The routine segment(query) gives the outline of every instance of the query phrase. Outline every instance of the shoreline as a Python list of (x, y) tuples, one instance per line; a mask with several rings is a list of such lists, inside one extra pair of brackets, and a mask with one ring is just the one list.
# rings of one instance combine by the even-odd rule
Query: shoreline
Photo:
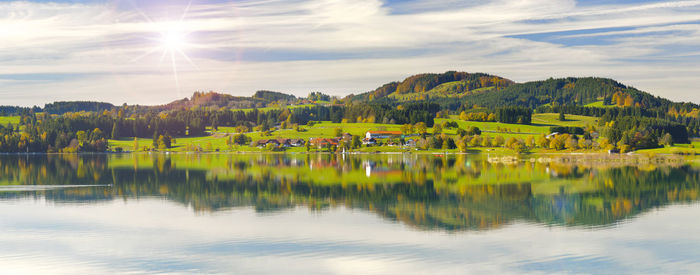
[(132, 152), (126, 151), (124, 152), (80, 152), (74, 153), (52, 152), (25, 152), (21, 153), (17, 152), (13, 153), (3, 152), (0, 155), (16, 155), (20, 156), (39, 155), (167, 155), (171, 154), (176, 155), (247, 155), (301, 155), (305, 154), (312, 155), (412, 155), (482, 155), (506, 156), (509, 157), (528, 158), (540, 156), (574, 156), (578, 157), (603, 156), (610, 158), (658, 157), (663, 156), (694, 157), (700, 157), (699, 153), (691, 154), (665, 153), (647, 152), (612, 153), (602, 152), (539, 152), (522, 154), (505, 152), (467, 152), (437, 151), (424, 151), (368, 152), (347, 152), (343, 153), (323, 152), (306, 152), (264, 151), (230, 151), (208, 152), (182, 151), (144, 151)]

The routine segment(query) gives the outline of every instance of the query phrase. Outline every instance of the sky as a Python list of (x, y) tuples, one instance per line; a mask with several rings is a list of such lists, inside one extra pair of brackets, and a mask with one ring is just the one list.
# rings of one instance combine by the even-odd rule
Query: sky
[(258, 90), (272, 90), (304, 96), (313, 90), (341, 96), (369, 91), (389, 82), (401, 80), (413, 74), (453, 70), (494, 74), (519, 82), (542, 80), (550, 77), (585, 76), (610, 77), (627, 85), (676, 101), (700, 101), (700, 0), (665, 1), (481, 0), (400, 1), (396, 0), (261, 0), (239, 1), (207, 0), (112, 0), (60, 1), (0, 1), (0, 105), (34, 106), (61, 100), (90, 100), (134, 104), (160, 104), (190, 96), (196, 91), (213, 91), (248, 97)]

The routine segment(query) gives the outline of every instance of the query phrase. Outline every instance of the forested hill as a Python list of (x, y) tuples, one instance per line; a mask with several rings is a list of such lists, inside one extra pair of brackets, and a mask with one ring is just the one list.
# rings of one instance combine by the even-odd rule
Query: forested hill
[[(350, 95), (343, 99), (344, 103), (400, 105), (411, 102), (427, 102), (438, 103), (444, 109), (451, 110), (481, 108), (497, 108), (507, 106), (519, 106), (534, 109), (542, 107), (573, 106), (610, 107), (632, 107), (663, 110), (671, 114), (678, 112), (682, 115), (700, 107), (692, 103), (675, 103), (667, 99), (661, 98), (606, 78), (589, 77), (579, 78), (570, 77), (520, 83), (516, 83), (505, 78), (489, 74), (449, 71), (441, 74), (431, 73), (413, 75), (401, 81), (387, 83), (372, 91), (356, 95)], [(159, 112), (195, 108), (258, 108), (293, 104), (334, 101), (331, 97), (325, 94), (313, 92), (305, 98), (279, 92), (260, 90), (250, 97), (211, 92), (195, 92), (191, 97), (156, 106), (143, 106), (131, 105), (130, 109), (138, 113), (155, 111)], [(35, 107), (31, 108), (10, 106), (0, 106), (0, 114), (11, 115), (29, 111), (56, 114), (85, 111), (99, 112), (112, 110), (116, 107), (111, 103), (87, 101), (63, 101), (46, 104), (43, 108)]]
[(607, 106), (653, 108), (669, 109), (673, 107), (677, 109), (689, 109), (698, 108), (698, 104), (686, 103), (675, 103), (667, 99), (655, 96), (607, 78), (589, 77), (577, 78), (573, 77), (542, 80), (523, 83), (517, 83), (502, 77), (481, 73), (472, 73), (449, 71), (441, 74), (432, 73), (413, 75), (401, 81), (387, 83), (372, 91), (356, 95), (347, 96), (349, 101), (357, 102), (396, 103), (427, 100), (438, 103), (447, 109), (455, 109), (461, 106), (466, 108), (479, 107), (494, 108), (506, 106), (515, 106), (528, 107), (534, 109), (541, 106), (559, 106), (570, 105), (583, 106), (589, 104), (599, 107)]
[(59, 101), (52, 103), (46, 104), (43, 109), (43, 111), (52, 114), (62, 114), (68, 112), (77, 112), (84, 111), (97, 112), (106, 110), (110, 110), (116, 106), (109, 103), (102, 102), (86, 101)]
[(459, 98), (467, 95), (485, 93), (489, 91), (496, 91), (507, 87), (515, 83), (513, 81), (497, 76), (481, 73), (471, 73), (463, 72), (450, 71), (440, 74), (430, 73), (414, 75), (407, 78), (399, 82), (393, 82), (383, 85), (375, 90), (357, 95), (351, 96), (352, 101), (411, 101), (424, 100), (438, 98)]
[[(258, 91), (252, 97), (236, 96), (228, 94), (212, 92), (195, 92), (191, 97), (173, 101), (162, 105), (145, 106), (139, 105), (129, 105), (131, 110), (138, 113), (155, 111), (157, 112), (177, 110), (193, 108), (231, 108), (235, 109), (244, 108), (256, 108), (267, 107), (273, 104), (292, 104), (298, 101), (294, 95), (270, 91)], [(38, 107), (0, 106), (0, 115), (18, 115), (31, 112), (37, 113), (42, 112), (59, 115), (70, 112), (97, 112), (110, 111), (118, 107), (110, 103), (90, 101), (59, 101), (47, 104), (42, 108)]]
[[(520, 106), (534, 108), (544, 105), (576, 105), (581, 106), (593, 103), (599, 102), (598, 106), (638, 107), (647, 108), (662, 108), (667, 109), (674, 105), (684, 105), (674, 103), (667, 99), (661, 98), (625, 85), (611, 79), (590, 77), (580, 78), (571, 77), (529, 82), (511, 85), (501, 90), (490, 93), (482, 93), (465, 95), (462, 99), (467, 106), (479, 106), (492, 108), (502, 106)], [(698, 107), (690, 103), (688, 107)]]

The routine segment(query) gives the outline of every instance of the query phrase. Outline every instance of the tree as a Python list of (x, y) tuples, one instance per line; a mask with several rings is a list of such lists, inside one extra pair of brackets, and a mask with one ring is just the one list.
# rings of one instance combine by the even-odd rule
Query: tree
[(352, 138), (352, 140), (351, 145), (353, 149), (360, 148), (362, 144), (362, 142), (359, 136), (358, 135), (354, 135)]
[(408, 135), (413, 133), (414, 132), (414, 128), (413, 125), (409, 124), (405, 124), (401, 126), (401, 130), (404, 135)]
[(499, 147), (503, 145), (505, 141), (503, 137), (501, 136), (496, 136), (493, 140), (492, 144), (494, 148), (495, 147)]
[(113, 124), (111, 132), (111, 139), (118, 139), (119, 137), (119, 126), (118, 128), (119, 123), (115, 121)]
[(516, 142), (512, 144), (510, 148), (516, 152), (520, 154), (524, 154), (529, 152), (529, 149), (526, 145), (522, 140), (517, 140)]
[(527, 137), (525, 141), (525, 145), (529, 148), (534, 148), (535, 146), (535, 138), (531, 135)]
[(481, 146), (484, 147), (491, 147), (492, 143), (491, 138), (489, 136), (485, 136), (482, 140)]
[[(482, 140), (481, 136), (477, 135), (474, 135), (469, 141), (468, 145), (474, 147), (479, 146), (481, 144)], [(466, 137), (465, 138), (466, 140)]]
[(573, 150), (574, 150), (578, 149), (578, 141), (576, 137), (572, 135), (570, 135), (566, 140), (565, 145), (566, 149)]
[(87, 140), (87, 133), (84, 131), (79, 131), (76, 133), (76, 137), (78, 141), (79, 146), (83, 146), (84, 144)]
[(514, 144), (518, 142), (518, 141), (515, 137), (511, 137), (506, 141), (505, 145), (507, 148), (511, 148), (512, 149)]
[(342, 128), (335, 128), (334, 131), (335, 137), (341, 137), (343, 133), (343, 132)]
[(233, 140), (232, 136), (228, 136), (227, 140), (226, 141), (226, 145), (228, 146), (229, 150), (231, 150), (234, 143)]
[(466, 120), (464, 121), (468, 120), (468, 116), (466, 112), (462, 111), (459, 116), (460, 120)]
[(440, 124), (435, 124), (433, 127), (433, 132), (434, 136), (436, 134), (441, 134), (442, 132), (442, 128)]
[(240, 125), (235, 128), (237, 133), (245, 133), (249, 132), (249, 128), (248, 127), (244, 125)]
[(559, 115), (559, 116), (558, 120), (561, 121), (566, 121), (566, 118), (564, 112), (560, 112)]
[(541, 148), (549, 148), (549, 141), (543, 133), (537, 140), (537, 146)]
[(468, 148), (468, 144), (466, 136), (465, 138), (463, 138), (459, 139), (457, 143), (457, 147), (460, 152), (467, 152)]
[(159, 135), (159, 137), (157, 139), (157, 148), (162, 150), (163, 149), (167, 149), (167, 146), (165, 144), (164, 137), (163, 135)]
[(427, 128), (425, 123), (423, 122), (419, 122), (414, 125), (415, 132), (419, 134), (424, 135), (427, 133)]
[(244, 145), (249, 143), (252, 139), (244, 134), (236, 134), (233, 139), (233, 143), (239, 145)]
[(162, 150), (166, 149), (171, 148), (171, 137), (167, 135), (159, 135), (158, 139), (157, 140), (157, 148)]
[(566, 141), (569, 137), (569, 135), (567, 134), (560, 134), (562, 135), (557, 135), (551, 140), (550, 141), (549, 147), (552, 149), (558, 150), (562, 150), (566, 148)]
[(667, 133), (662, 137), (661, 142), (661, 144), (668, 147), (673, 146), (674, 144), (672, 135), (668, 133)]

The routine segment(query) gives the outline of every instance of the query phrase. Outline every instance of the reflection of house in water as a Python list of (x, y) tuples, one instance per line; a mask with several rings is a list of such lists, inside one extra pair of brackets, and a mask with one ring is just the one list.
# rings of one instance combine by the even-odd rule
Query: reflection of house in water
[(388, 167), (379, 167), (376, 162), (370, 161), (364, 161), (363, 165), (365, 169), (365, 173), (367, 177), (375, 176), (376, 177), (381, 177), (393, 175), (397, 175), (399, 176), (402, 174), (402, 170), (400, 169)]

